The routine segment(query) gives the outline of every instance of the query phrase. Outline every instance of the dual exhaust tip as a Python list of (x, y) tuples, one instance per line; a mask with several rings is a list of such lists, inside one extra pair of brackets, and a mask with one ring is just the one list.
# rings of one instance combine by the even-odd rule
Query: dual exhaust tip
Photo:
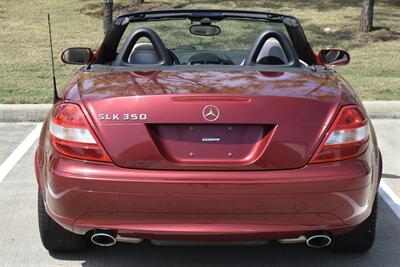
[[(304, 242), (304, 239), (307, 245), (312, 248), (323, 248), (328, 246), (332, 243), (332, 239), (328, 233), (324, 232), (317, 232), (315, 233), (311, 233), (305, 237), (297, 239), (297, 242)], [(104, 230), (95, 230), (91, 237), (91, 242), (96, 245), (104, 247), (114, 246), (117, 242), (117, 236), (115, 232)], [(124, 241), (123, 239), (119, 241)], [(295, 243), (295, 241), (292, 242)]]

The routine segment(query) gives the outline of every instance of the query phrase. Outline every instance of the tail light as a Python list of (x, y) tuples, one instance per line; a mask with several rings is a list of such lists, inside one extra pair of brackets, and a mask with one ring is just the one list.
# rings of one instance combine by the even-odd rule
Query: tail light
[(319, 163), (343, 160), (359, 156), (368, 148), (369, 129), (367, 119), (357, 106), (347, 106), (342, 108), (328, 133), (314, 155), (310, 162), (311, 163)]
[(63, 104), (56, 106), (52, 112), (49, 125), (50, 139), (53, 146), (59, 153), (69, 157), (87, 160), (107, 162), (111, 162), (110, 158), (96, 137), (82, 111), (78, 105), (69, 103), (67, 104)]

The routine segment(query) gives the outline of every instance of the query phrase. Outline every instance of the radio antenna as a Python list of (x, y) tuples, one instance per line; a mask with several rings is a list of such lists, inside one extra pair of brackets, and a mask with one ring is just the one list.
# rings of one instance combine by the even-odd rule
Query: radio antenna
[(48, 21), (49, 37), (50, 45), (51, 57), (53, 81), (53, 103), (55, 103), (59, 100), (57, 88), (55, 73), (54, 55), (53, 51), (52, 34), (51, 29), (51, 25), (50, 14), (48, 14)]

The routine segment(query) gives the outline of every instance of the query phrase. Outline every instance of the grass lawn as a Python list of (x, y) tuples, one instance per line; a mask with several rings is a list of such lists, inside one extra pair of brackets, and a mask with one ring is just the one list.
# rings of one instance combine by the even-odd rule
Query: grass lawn
[[(350, 51), (352, 58), (351, 65), (337, 69), (351, 84), (363, 100), (400, 100), (400, 33), (395, 31), (400, 31), (400, 2), (396, 0), (376, 0), (374, 25), (380, 29), (368, 34), (361, 35), (357, 33), (360, 10), (360, 0), (322, 0), (318, 1), (308, 0), (291, 1), (269, 0), (222, 0), (218, 1), (204, 0), (193, 1), (181, 0), (170, 1), (162, 0), (145, 0), (146, 4), (140, 9), (171, 8), (215, 8), (252, 9), (293, 14), (299, 18), (311, 43), (316, 51), (323, 47), (332, 46), (345, 48)], [(56, 57), (56, 69), (59, 89), (65, 84), (75, 68), (61, 63), (58, 56), (64, 48), (75, 46), (87, 46), (95, 48), (100, 44), (102, 36), (102, 19), (98, 14), (101, 10), (103, 0), (64, 0), (60, 1), (48, 0), (25, 1), (19, 0), (0, 0), (0, 103), (47, 103), (52, 101), (52, 91), (51, 70), (47, 26), (47, 13), (52, 14), (53, 38)], [(117, 7), (124, 7), (130, 0), (113, 0)], [(326, 27), (333, 29), (330, 33), (323, 33)]]

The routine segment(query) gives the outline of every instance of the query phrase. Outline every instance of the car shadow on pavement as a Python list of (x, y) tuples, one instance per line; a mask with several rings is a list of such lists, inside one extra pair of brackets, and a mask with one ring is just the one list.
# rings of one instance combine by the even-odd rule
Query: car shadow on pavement
[(400, 261), (399, 245), (400, 235), (400, 218), (397, 217), (380, 197), (379, 214), (376, 243), (369, 252), (361, 254), (341, 253), (334, 253), (326, 249), (312, 249), (303, 244), (282, 245), (276, 242), (271, 242), (264, 246), (156, 246), (146, 242), (139, 244), (129, 244), (121, 243), (109, 248), (94, 247), (83, 253), (72, 254), (50, 253), (53, 258), (63, 261), (84, 261), (81, 266), (155, 266), (160, 267), (173, 266), (296, 266), (396, 266)]

